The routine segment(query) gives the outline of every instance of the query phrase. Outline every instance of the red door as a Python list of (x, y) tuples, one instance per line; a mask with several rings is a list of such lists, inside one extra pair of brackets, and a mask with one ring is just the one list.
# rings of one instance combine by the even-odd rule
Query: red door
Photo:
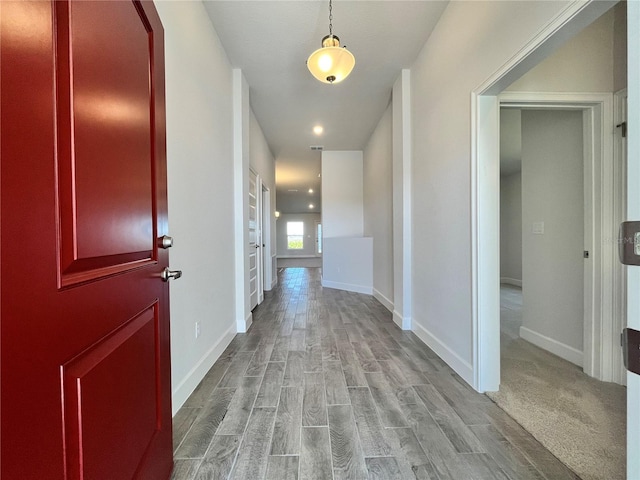
[(0, 184), (1, 468), (2, 480), (45, 479), (169, 479), (172, 466), (168, 284), (160, 279), (169, 257), (157, 239), (167, 233), (163, 30), (152, 2), (111, 1), (99, 2), (0, 2), (1, 106)]

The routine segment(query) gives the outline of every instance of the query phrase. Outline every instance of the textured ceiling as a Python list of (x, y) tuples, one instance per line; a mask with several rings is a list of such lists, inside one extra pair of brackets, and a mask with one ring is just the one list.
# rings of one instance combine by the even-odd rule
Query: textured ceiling
[[(333, 31), (355, 56), (356, 65), (351, 75), (341, 83), (333, 85), (322, 84), (312, 77), (305, 65), (307, 57), (319, 47), (322, 37), (328, 33), (328, 1), (305, 0), (295, 1), (204, 1), (207, 11), (234, 68), (241, 68), (250, 87), (251, 105), (276, 159), (276, 178), (279, 210), (291, 213), (301, 211), (309, 204), (308, 188), (320, 192), (320, 152), (310, 150), (310, 145), (322, 145), (327, 150), (359, 150), (363, 148), (390, 100), (392, 86), (401, 69), (410, 67), (446, 6), (446, 1), (333, 1)], [(324, 134), (315, 136), (311, 129), (318, 124), (324, 126)], [(300, 199), (290, 191), (288, 196), (281, 193), (298, 188)]]

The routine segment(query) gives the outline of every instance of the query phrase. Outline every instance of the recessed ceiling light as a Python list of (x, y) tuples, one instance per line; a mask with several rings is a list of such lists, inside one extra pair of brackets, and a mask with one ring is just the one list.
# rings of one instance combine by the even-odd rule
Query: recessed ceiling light
[(308, 191), (309, 194), (312, 194), (314, 192), (313, 189), (310, 188)]
[(313, 209), (314, 207), (314, 205), (313, 204), (309, 204), (309, 209)]
[(313, 127), (313, 132), (317, 135), (321, 135), (323, 132), (323, 127), (319, 125), (317, 125)]

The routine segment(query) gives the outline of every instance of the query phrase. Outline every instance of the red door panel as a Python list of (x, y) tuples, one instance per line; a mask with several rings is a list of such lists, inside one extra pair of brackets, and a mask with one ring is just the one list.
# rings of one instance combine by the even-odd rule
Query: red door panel
[(56, 2), (56, 89), (57, 93), (58, 201), (61, 206), (60, 272), (62, 286), (89, 280), (138, 266), (140, 262), (151, 260), (154, 246), (153, 203), (153, 153), (154, 104), (151, 100), (150, 68), (153, 49), (144, 14), (131, 2)]
[(163, 30), (152, 2), (111, 1), (99, 2), (1, 2), (0, 7), (0, 280), (1, 456), (0, 477), (8, 479), (168, 479), (172, 468), (168, 286), (159, 276), (168, 263), (168, 251), (157, 248), (157, 238), (167, 234)]
[[(157, 412), (159, 376), (156, 362), (157, 314), (153, 307), (146, 310), (109, 336), (91, 347), (63, 366), (63, 384), (65, 431), (64, 440), (66, 447), (69, 478), (100, 478), (100, 472), (110, 472), (110, 478), (124, 479), (133, 478), (140, 459), (156, 433), (157, 426), (161, 420)], [(111, 456), (105, 456), (102, 449), (105, 443), (112, 445)], [(122, 437), (123, 430), (127, 432), (126, 437)], [(100, 431), (100, 436), (92, 434)], [(153, 371), (157, 375), (148, 375)], [(130, 359), (137, 359), (133, 364)]]

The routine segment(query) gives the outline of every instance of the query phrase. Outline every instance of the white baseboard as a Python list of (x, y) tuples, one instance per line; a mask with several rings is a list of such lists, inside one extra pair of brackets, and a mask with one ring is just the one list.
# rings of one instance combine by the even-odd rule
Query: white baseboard
[(404, 330), (412, 330), (411, 319), (410, 317), (402, 317), (404, 316), (397, 311), (395, 309), (393, 312), (393, 320), (395, 324), (399, 327)]
[(242, 318), (238, 317), (236, 321), (236, 333), (246, 333), (252, 324), (252, 312), (249, 312), (247, 316), (244, 320)]
[(402, 315), (398, 312), (394, 310), (393, 313), (393, 320), (396, 325), (402, 329), (403, 325), (403, 319)]
[(277, 285), (277, 273), (272, 280), (271, 285), (271, 289), (275, 288)]
[(421, 325), (416, 322), (413, 322), (413, 332), (459, 375), (471, 386), (473, 386), (473, 369), (472, 365), (464, 360), (446, 345)]
[(394, 310), (394, 305), (392, 301), (390, 300), (376, 289), (374, 287), (373, 292), (373, 296), (386, 308), (391, 312), (395, 311)]
[(306, 258), (304, 259), (313, 258), (320, 258), (323, 256), (315, 254), (311, 254), (313, 255), (279, 255), (278, 254), (277, 259), (301, 259)]
[(322, 279), (322, 286), (327, 288), (331, 288), (365, 294), (373, 295), (373, 287), (369, 286), (350, 284), (338, 282), (330, 281)]
[(522, 280), (515, 279), (507, 277), (501, 277), (500, 279), (500, 283), (503, 284), (507, 284), (519, 287), (522, 287)]
[(525, 340), (564, 359), (572, 363), (581, 367), (583, 366), (583, 352), (549, 337), (546, 336), (522, 326), (520, 328), (520, 337)]
[(172, 415), (175, 415), (185, 402), (216, 361), (222, 354), (236, 334), (236, 325), (232, 324), (213, 347), (208, 351), (204, 355), (172, 391)]

